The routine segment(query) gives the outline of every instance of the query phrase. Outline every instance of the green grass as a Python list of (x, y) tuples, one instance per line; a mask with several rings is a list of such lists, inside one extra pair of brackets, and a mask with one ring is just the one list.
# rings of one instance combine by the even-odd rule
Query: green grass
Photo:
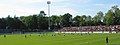
[[(8, 34), (5, 38), (4, 35), (0, 35), (0, 45), (105, 45), (105, 39), (107, 35), (109, 38), (109, 44), (112, 45), (120, 45), (120, 34), (89, 34), (91, 35), (86, 34), (80, 35), (82, 34), (61, 34), (49, 33), (45, 33), (47, 34), (42, 35), (44, 34), (31, 34), (31, 37), (30, 34), (20, 34), (9, 35)], [(25, 39), (25, 35), (27, 36)], [(51, 36), (54, 35), (56, 36)]]

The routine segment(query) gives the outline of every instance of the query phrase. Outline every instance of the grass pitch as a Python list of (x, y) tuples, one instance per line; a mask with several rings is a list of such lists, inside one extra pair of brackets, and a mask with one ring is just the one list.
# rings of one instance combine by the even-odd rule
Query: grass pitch
[(6, 37), (3, 36), (5, 35), (0, 35), (0, 45), (106, 45), (106, 41), (105, 40), (107, 35), (109, 38), (109, 45), (120, 45), (120, 34), (64, 34), (50, 33), (46, 33), (44, 34), (18, 34), (10, 35), (6, 35)]

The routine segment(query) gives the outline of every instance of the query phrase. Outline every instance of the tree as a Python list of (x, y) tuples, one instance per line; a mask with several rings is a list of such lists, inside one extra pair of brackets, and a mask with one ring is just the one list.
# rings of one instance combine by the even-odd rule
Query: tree
[(117, 5), (113, 6), (112, 6), (110, 10), (114, 13), (114, 23), (115, 25), (120, 24), (120, 11)]
[(9, 29), (14, 29), (14, 19), (12, 17), (11, 18), (9, 14), (8, 17), (6, 19), (6, 28)]
[(52, 16), (51, 17), (51, 22), (52, 28), (57, 28), (58, 27), (61, 20), (62, 19), (58, 16), (54, 15)]
[(6, 22), (5, 18), (0, 18), (0, 29), (6, 29)]
[(73, 22), (74, 24), (72, 25), (76, 26), (80, 26), (81, 19), (80, 21), (81, 17), (82, 16), (77, 16), (73, 18)]
[(87, 16), (85, 21), (86, 23), (86, 25), (91, 26), (92, 24), (92, 17), (91, 16)]
[(43, 30), (44, 28), (44, 30), (47, 29), (48, 29), (48, 17), (45, 17), (45, 15), (46, 15), (44, 11), (40, 11), (40, 13), (37, 18), (38, 18), (38, 29), (39, 29)]
[[(21, 19), (22, 22), (26, 25), (27, 29), (30, 29), (31, 29), (32, 25), (31, 27), (32, 23), (31, 20), (32, 22), (31, 18), (32, 20), (32, 16), (22, 16)], [(28, 31), (30, 30), (28, 30), (26, 30)]]
[(81, 16), (80, 22), (81, 20), (80, 25), (82, 26), (86, 26), (86, 20), (87, 16), (86, 15), (82, 15), (84, 16)]
[(92, 20), (95, 26), (96, 25), (102, 25), (103, 23), (103, 16), (104, 18), (103, 14), (104, 16), (103, 12), (99, 11), (96, 16), (94, 16)]
[(104, 18), (104, 23), (105, 21), (106, 25), (113, 25), (114, 21), (114, 17), (115, 19), (114, 14), (110, 9), (106, 14)]
[(31, 25), (33, 27), (29, 27), (33, 29), (38, 29), (38, 22), (37, 15), (33, 15), (31, 19)]
[[(44, 11), (40, 11), (40, 12), (41, 13), (28, 16), (15, 17), (17, 16), (13, 17), (15, 18), (10, 17), (10, 15), (7, 16), (9, 17), (4, 18), (0, 18), (0, 29), (40, 29), (37, 31), (49, 31), (47, 30), (49, 25), (48, 26), (49, 21), (48, 23), (49, 19), (50, 19), (51, 24), (50, 22), (51, 29), (53, 29), (57, 27), (57, 29), (61, 27), (65, 27), (76, 26), (90, 26), (95, 25), (93, 26), (101, 25), (105, 24), (109, 26), (110, 25), (120, 25), (120, 10), (116, 4), (114, 7), (113, 5), (109, 11), (108, 9), (108, 12), (104, 14), (104, 13), (100, 11), (93, 17), (84, 15), (80, 16), (72, 17), (72, 15), (68, 13), (65, 14), (61, 16), (62, 15), (58, 16), (54, 15), (50, 17), (44, 16), (46, 15)], [(33, 30), (24, 30), (27, 31), (35, 31)]]
[(46, 15), (44, 11), (40, 11), (39, 16), (45, 16)]
[(14, 24), (14, 29), (25, 29), (26, 27), (24, 23), (23, 23), (19, 17), (15, 17), (13, 18), (14, 20), (13, 24), (14, 22), (13, 26)]
[(103, 16), (104, 16), (103, 12), (99, 11), (97, 14), (100, 22), (103, 22)]
[(63, 26), (66, 27), (67, 27), (71, 26), (72, 20), (72, 15), (68, 13), (64, 14), (62, 17), (62, 21), (61, 21)]

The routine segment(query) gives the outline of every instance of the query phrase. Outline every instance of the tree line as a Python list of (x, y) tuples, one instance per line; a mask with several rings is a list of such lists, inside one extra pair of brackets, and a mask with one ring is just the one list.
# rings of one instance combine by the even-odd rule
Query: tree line
[[(100, 11), (93, 17), (91, 16), (81, 15), (83, 16), (78, 15), (74, 17), (69, 13), (67, 13), (63, 15), (57, 16), (58, 15), (53, 15), (49, 17), (50, 16), (46, 16), (46, 13), (44, 11), (40, 11), (40, 13), (38, 14), (36, 14), (28, 16), (23, 16), (19, 17), (13, 16), (15, 17), (10, 17), (10, 15), (7, 16), (9, 17), (4, 18), (0, 18), (0, 29), (36, 29), (43, 30), (47, 30), (49, 25), (48, 22), (49, 18), (50, 20), (50, 25), (51, 29), (58, 29), (64, 27), (70, 27), (75, 26), (73, 27), (84, 26), (91, 26), (106, 25), (106, 26), (113, 25), (120, 25), (120, 10), (117, 5), (113, 6), (112, 6), (110, 10), (109, 9), (107, 13), (102, 13), (104, 12)], [(31, 31), (33, 30), (28, 30)]]

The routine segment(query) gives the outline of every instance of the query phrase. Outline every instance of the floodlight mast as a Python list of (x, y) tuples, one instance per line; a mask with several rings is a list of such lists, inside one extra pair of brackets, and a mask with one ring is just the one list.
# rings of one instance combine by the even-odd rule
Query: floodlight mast
[(48, 19), (48, 23), (49, 27), (48, 25), (48, 30), (51, 30), (50, 25), (51, 25), (50, 22), (50, 18), (51, 20), (50, 15), (50, 7), (51, 1), (47, 1), (48, 7), (48, 17), (49, 15)]

